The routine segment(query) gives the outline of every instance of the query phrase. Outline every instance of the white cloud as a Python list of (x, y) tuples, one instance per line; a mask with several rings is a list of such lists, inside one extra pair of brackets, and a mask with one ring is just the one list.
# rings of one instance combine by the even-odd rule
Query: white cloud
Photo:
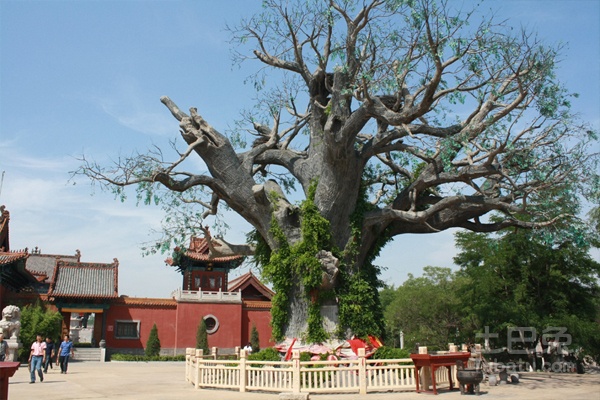
[(151, 103), (145, 100), (152, 97), (144, 93), (133, 79), (118, 81), (107, 93), (91, 97), (91, 101), (98, 106), (103, 111), (119, 123), (127, 128), (141, 133), (162, 136), (172, 136), (178, 132), (178, 126), (177, 122), (171, 115), (166, 108), (159, 109), (155, 101)]

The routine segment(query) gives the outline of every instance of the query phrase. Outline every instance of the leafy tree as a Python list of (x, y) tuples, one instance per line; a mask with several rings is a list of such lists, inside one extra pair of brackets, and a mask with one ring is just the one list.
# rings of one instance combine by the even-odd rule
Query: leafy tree
[[(240, 44), (237, 60), (256, 60), (261, 67), (252, 78), (259, 96), (254, 109), (245, 111), (235, 130), (226, 134), (212, 127), (193, 107), (186, 114), (168, 96), (160, 99), (178, 121), (186, 147), (177, 148), (173, 159), (158, 149), (121, 159), (107, 168), (83, 157), (80, 172), (125, 198), (125, 186), (136, 186), (138, 202), (162, 204), (168, 213), (163, 236), (152, 250), (166, 250), (203, 230), (204, 218), (216, 214), (221, 203), (239, 214), (254, 227), (252, 244), (235, 246), (219, 238), (210, 238), (211, 257), (232, 254), (256, 254), (274, 285), (273, 328), (275, 340), (286, 336), (320, 340), (327, 336), (332, 321), (339, 333), (365, 332), (380, 334), (382, 313), (377, 290), (379, 269), (371, 263), (379, 251), (393, 236), (412, 233), (432, 233), (455, 227), (490, 233), (508, 227), (535, 228), (574, 216), (553, 209), (552, 204), (577, 202), (580, 196), (593, 197), (597, 191), (598, 155), (587, 152), (598, 138), (586, 125), (575, 119), (570, 109), (572, 96), (555, 75), (560, 48), (546, 46), (530, 33), (515, 30), (492, 19), (454, 9), (455, 2), (426, 0), (310, 1), (266, 0), (262, 12), (231, 28), (233, 41)], [(185, 170), (187, 157), (200, 157), (207, 172)], [(289, 193), (295, 189), (305, 201), (296, 205)], [(487, 214), (498, 210), (499, 219), (488, 223)], [(523, 215), (538, 215), (535, 220)]]
[[(565, 327), (572, 338), (571, 348), (583, 347), (587, 353), (597, 357), (600, 353), (600, 327), (598, 323), (600, 291), (598, 280), (600, 276), (600, 264), (589, 256), (589, 245), (575, 240), (577, 236), (562, 235), (554, 237), (544, 230), (530, 231), (511, 229), (496, 235), (490, 235), (462, 232), (456, 234), (456, 242), (460, 252), (454, 260), (461, 268), (459, 274), (468, 281), (461, 291), (465, 314), (470, 317), (465, 323), (465, 330), (471, 330), (474, 340), (474, 333), (482, 331), (484, 326), (488, 326), (490, 331), (500, 334), (494, 346), (506, 346), (509, 327), (533, 327), (539, 335), (549, 327)], [(536, 344), (525, 340), (524, 347), (532, 347)]]
[(149, 337), (146, 344), (145, 352), (146, 356), (151, 357), (155, 357), (160, 355), (161, 346), (160, 341), (158, 334), (158, 330), (156, 324), (154, 324), (150, 332)]
[(37, 333), (44, 337), (61, 338), (62, 317), (60, 313), (51, 310), (44, 307), (39, 301), (35, 305), (25, 305), (21, 310), (21, 329), (19, 339), (23, 343), (23, 347), (19, 351), (19, 360), (24, 361), (29, 357), (30, 346), (36, 339)]
[(252, 352), (255, 353), (260, 351), (260, 346), (259, 333), (254, 323), (252, 326), (250, 338), (250, 343), (252, 348)]
[(459, 341), (457, 335), (460, 331), (461, 318), (460, 313), (460, 300), (457, 294), (459, 283), (455, 280), (455, 276), (449, 268), (426, 266), (422, 277), (415, 277), (411, 274), (403, 284), (396, 289), (388, 289), (389, 293), (385, 297), (393, 297), (392, 301), (388, 303), (384, 313), (389, 329), (388, 335), (397, 335), (400, 330), (404, 331), (405, 349), (414, 349), (416, 343), (434, 349), (446, 349), (449, 343), (455, 343)]
[(204, 318), (202, 318), (199, 324), (196, 335), (196, 349), (202, 349), (205, 355), (209, 354), (208, 340), (207, 327)]

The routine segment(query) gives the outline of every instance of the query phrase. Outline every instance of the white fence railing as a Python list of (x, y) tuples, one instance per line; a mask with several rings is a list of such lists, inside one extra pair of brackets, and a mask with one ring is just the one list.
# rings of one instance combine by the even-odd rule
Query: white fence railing
[[(247, 360), (245, 351), (240, 351), (239, 359), (231, 360), (216, 360), (216, 353), (210, 356), (204, 356), (201, 350), (186, 349), (186, 380), (198, 388), (216, 388), (237, 390), (241, 392), (254, 391), (288, 392), (297, 393), (355, 393), (364, 394), (381, 391), (410, 391), (416, 388), (415, 369), (411, 359), (379, 360), (370, 360), (365, 357), (364, 349), (359, 349), (358, 360), (313, 361), (301, 362), (299, 352), (294, 350), (291, 361), (274, 362)], [(437, 387), (443, 387), (449, 384), (447, 367), (439, 367), (436, 372)]]
[(234, 292), (212, 291), (191, 291), (178, 289), (172, 292), (172, 297), (177, 301), (200, 302), (230, 302), (241, 303), (242, 299), (240, 291)]

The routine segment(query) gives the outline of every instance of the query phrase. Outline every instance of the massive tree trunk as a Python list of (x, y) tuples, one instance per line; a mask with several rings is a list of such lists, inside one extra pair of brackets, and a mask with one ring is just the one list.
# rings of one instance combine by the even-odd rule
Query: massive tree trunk
[[(553, 68), (556, 51), (540, 45), (527, 35), (513, 37), (501, 26), (482, 20), (478, 26), (466, 24), (471, 15), (460, 14), (432, 1), (403, 2), (367, 1), (360, 9), (347, 2), (293, 2), (268, 0), (264, 16), (244, 21), (232, 34), (242, 42), (255, 41), (254, 58), (274, 73), (283, 70), (282, 85), (267, 92), (265, 116), (253, 115), (246, 121), (257, 139), (238, 151), (227, 136), (215, 129), (192, 108), (187, 114), (166, 96), (161, 99), (178, 121), (187, 146), (174, 162), (165, 162), (160, 151), (121, 161), (111, 170), (85, 160), (80, 172), (117, 189), (134, 184), (147, 198), (156, 195), (160, 187), (168, 189), (162, 200), (170, 213), (182, 205), (195, 204), (206, 209), (203, 219), (215, 214), (222, 202), (246, 219), (257, 231), (265, 274), (273, 283), (276, 293), (273, 316), (275, 336), (322, 338), (315, 324), (320, 324), (328, 331), (376, 333), (380, 330), (377, 269), (371, 262), (385, 242), (394, 236), (409, 233), (432, 233), (455, 227), (490, 233), (507, 227), (540, 228), (572, 215), (577, 206), (573, 193), (594, 194), (587, 190), (596, 178), (598, 156), (585, 151), (593, 137), (570, 117), (565, 91), (555, 80)], [(207, 175), (182, 170), (182, 162), (193, 154), (201, 157), (208, 169)], [(303, 206), (286, 196), (292, 186), (305, 196)], [(192, 231), (204, 222), (187, 219), (175, 228)], [(320, 219), (311, 211), (304, 206), (315, 206)], [(305, 101), (307, 106), (302, 111), (297, 103)], [(547, 206), (560, 203), (563, 209)], [(321, 320), (316, 310), (327, 317)]]

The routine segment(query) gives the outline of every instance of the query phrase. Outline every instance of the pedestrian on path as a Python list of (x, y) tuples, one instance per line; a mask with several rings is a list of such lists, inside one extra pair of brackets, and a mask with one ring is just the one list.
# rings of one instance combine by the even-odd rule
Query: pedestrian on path
[(4, 337), (3, 333), (0, 333), (0, 361), (5, 361), (5, 359), (8, 354), (8, 344), (5, 339), (4, 341)]
[(52, 370), (52, 362), (55, 356), (55, 345), (53, 341), (50, 337), (46, 337), (46, 346), (45, 353), (46, 357), (43, 364), (44, 368), (43, 373), (47, 373), (49, 366)]
[(44, 378), (42, 370), (42, 366), (45, 359), (45, 354), (46, 344), (43, 340), (42, 335), (38, 334), (36, 338), (36, 341), (32, 344), (29, 358), (30, 370), (30, 383), (35, 383), (35, 373), (37, 369), (37, 371), (41, 382), (43, 382)]
[(66, 375), (69, 359), (69, 357), (74, 357), (73, 343), (70, 340), (69, 335), (64, 335), (64, 339), (59, 348), (59, 358), (58, 363), (60, 363), (61, 373)]

